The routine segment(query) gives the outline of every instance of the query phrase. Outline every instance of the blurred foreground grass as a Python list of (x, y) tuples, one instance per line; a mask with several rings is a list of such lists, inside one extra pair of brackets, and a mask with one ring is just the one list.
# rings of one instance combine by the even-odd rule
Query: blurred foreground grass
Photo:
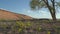
[[(3, 28), (3, 31), (9, 32), (9, 31), (14, 32), (14, 34), (60, 34), (60, 21), (58, 21), (56, 23), (53, 23), (53, 21), (52, 20), (48, 20), (48, 21), (47, 20), (37, 21), (36, 19), (35, 21), (3, 21), (3, 22), (1, 21), (0, 23), (2, 23), (0, 26), (0, 29), (1, 29), (1, 26)], [(10, 29), (9, 31), (6, 31), (7, 29)], [(7, 23), (9, 24), (7, 25)], [(12, 24), (10, 24), (11, 22)], [(13, 33), (10, 33), (13, 34)], [(4, 23), (3, 23), (4, 22)], [(1, 31), (1, 30), (0, 30)]]

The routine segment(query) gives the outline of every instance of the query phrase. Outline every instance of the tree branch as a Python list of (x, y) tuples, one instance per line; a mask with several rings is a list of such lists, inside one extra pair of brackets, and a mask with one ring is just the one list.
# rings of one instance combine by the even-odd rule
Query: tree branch
[(43, 0), (47, 6), (52, 16), (53, 13), (51, 8), (53, 8), (49, 5), (48, 0)]

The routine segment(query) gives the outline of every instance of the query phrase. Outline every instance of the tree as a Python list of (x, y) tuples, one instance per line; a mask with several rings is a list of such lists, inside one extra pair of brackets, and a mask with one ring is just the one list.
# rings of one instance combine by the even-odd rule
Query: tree
[(49, 11), (51, 15), (54, 22), (56, 21), (56, 7), (59, 7), (60, 5), (59, 0), (32, 0), (30, 3), (31, 8), (34, 10), (35, 9), (36, 10), (37, 9), (44, 8), (48, 8)]

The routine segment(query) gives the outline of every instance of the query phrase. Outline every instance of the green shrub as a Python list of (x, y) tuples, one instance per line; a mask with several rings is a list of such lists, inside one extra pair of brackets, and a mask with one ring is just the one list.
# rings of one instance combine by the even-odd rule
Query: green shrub
[(19, 23), (17, 20), (16, 25), (15, 27), (19, 27), (16, 29), (20, 32), (24, 32), (22, 31), (26, 29), (26, 28), (31, 26), (31, 23), (29, 22), (25, 23), (21, 21)]
[(41, 32), (41, 29), (43, 28), (39, 27), (37, 29), (38, 32)]
[(50, 31), (48, 31), (47, 34), (50, 34)]

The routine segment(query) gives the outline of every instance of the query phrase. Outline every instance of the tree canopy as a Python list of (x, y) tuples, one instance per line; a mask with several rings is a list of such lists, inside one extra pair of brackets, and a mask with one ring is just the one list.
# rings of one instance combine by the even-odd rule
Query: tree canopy
[(58, 0), (33, 0), (30, 2), (30, 6), (32, 10), (35, 10), (43, 8), (48, 8), (49, 11), (51, 15), (53, 20), (56, 21), (56, 13), (57, 11), (56, 10), (59, 6), (60, 8), (60, 1)]

